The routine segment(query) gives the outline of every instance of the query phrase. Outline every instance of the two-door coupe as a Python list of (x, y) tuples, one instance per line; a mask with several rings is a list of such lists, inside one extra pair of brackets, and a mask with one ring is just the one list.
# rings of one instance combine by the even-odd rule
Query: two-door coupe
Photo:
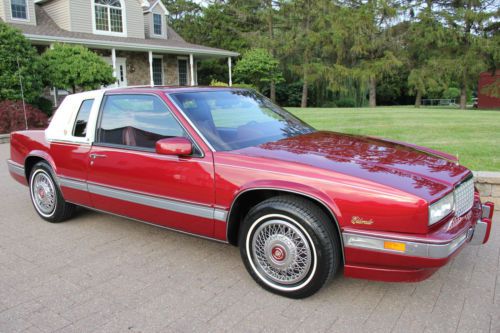
[(275, 293), (294, 298), (306, 297), (316, 292), (342, 268), (345, 276), (387, 281), (418, 281), (426, 278), (446, 263), (468, 243), (482, 244), (488, 241), (494, 207), (492, 203), (481, 204), (479, 194), (475, 189), (471, 172), (450, 155), (421, 147), (379, 139), (316, 130), (253, 91), (243, 89), (145, 87), (98, 90), (71, 95), (64, 100), (46, 130), (13, 132), (11, 136), (11, 159), (7, 161), (10, 173), (18, 181), (29, 186), (31, 200), (38, 214), (48, 222), (60, 222), (72, 217), (77, 205), (118, 215), (239, 246), (243, 261), (251, 276), (263, 287)]

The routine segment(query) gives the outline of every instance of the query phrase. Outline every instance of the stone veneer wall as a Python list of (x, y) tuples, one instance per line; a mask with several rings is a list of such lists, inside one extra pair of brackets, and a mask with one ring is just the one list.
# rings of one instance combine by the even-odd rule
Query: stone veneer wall
[[(127, 59), (127, 82), (129, 86), (142, 85), (149, 85), (150, 81), (149, 62), (148, 53), (144, 52), (135, 52), (117, 51), (117, 57), (122, 57)], [(164, 85), (178, 85), (177, 57), (173, 55), (163, 55), (163, 65)]]
[(500, 210), (500, 172), (488, 172), (480, 171), (478, 172), (474, 172), (475, 184), (480, 193), (482, 202), (490, 201), (495, 204), (495, 210)]

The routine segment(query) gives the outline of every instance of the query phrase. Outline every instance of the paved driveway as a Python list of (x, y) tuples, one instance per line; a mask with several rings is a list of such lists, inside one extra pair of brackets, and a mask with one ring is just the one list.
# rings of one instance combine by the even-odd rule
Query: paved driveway
[(155, 227), (104, 214), (83, 210), (73, 220), (60, 224), (46, 223), (37, 216), (30, 202), (27, 189), (11, 180), (3, 161), (8, 158), (8, 144), (0, 146), (0, 260), (0, 332), (95, 332), (139, 332), (230, 331), (369, 332), (469, 332), (473, 331), (500, 332), (500, 226), (495, 226), (488, 246), (466, 248), (458, 257), (425, 282), (407, 284), (381, 283), (340, 277), (314, 296), (304, 300), (290, 300), (265, 292), (253, 282), (242, 265), (237, 248), (214, 242), (187, 236)]

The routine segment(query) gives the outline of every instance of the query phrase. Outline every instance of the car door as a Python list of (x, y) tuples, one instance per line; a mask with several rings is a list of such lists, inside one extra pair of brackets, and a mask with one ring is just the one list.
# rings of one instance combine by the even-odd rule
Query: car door
[[(214, 195), (214, 171), (212, 153), (201, 149), (167, 106), (156, 94), (114, 94), (106, 94), (103, 100), (97, 125), (95, 141), (89, 155), (88, 188), (94, 208), (151, 223), (209, 237), (213, 237)], [(193, 142), (193, 154), (189, 156), (158, 155), (155, 150), (155, 141), (168, 137), (185, 137)]]

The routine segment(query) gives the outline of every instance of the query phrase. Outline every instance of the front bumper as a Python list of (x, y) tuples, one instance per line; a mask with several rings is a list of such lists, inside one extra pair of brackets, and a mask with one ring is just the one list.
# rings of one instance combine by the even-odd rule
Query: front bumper
[(363, 231), (349, 231), (342, 234), (346, 261), (345, 264), (344, 275), (352, 277), (388, 281), (420, 281), (430, 276), (440, 267), (444, 265), (462, 249), (467, 242), (473, 245), (480, 245), (487, 242), (490, 234), (494, 207), (493, 203), (482, 204), (482, 213), (473, 216), (477, 223), (469, 222), (458, 232), (448, 239), (430, 237), (426, 235), (422, 237), (384, 233), (379, 233)]

